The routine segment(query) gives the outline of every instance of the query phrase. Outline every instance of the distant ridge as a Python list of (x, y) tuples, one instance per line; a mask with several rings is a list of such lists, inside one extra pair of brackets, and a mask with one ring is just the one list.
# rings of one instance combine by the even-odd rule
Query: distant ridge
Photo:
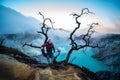
[(16, 11), (10, 8), (6, 7), (2, 5), (0, 5), (0, 34), (9, 33), (21, 33), (22, 32), (23, 33), (27, 31), (31, 32), (35, 32), (39, 27), (39, 23), (41, 23), (39, 21), (32, 17), (27, 17)]

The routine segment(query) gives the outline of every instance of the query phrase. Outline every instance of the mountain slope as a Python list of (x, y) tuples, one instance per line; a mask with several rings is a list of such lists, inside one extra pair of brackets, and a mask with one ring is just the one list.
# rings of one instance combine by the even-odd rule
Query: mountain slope
[(120, 80), (120, 76), (119, 78), (120, 74), (120, 34), (110, 34), (103, 36), (98, 42), (98, 43), (105, 44), (105, 47), (100, 49), (96, 49), (96, 51), (95, 49), (96, 53), (93, 57), (97, 59), (98, 60), (102, 61), (103, 62), (108, 66), (109, 66), (110, 71), (100, 71), (96, 73), (98, 77), (102, 79), (103, 80)]
[(93, 57), (99, 60), (104, 62), (105, 64), (109, 66), (111, 71), (114, 72), (120, 72), (120, 62), (119, 64), (120, 58), (120, 35), (118, 34), (109, 34), (109, 35), (102, 37), (99, 41), (99, 43), (104, 44), (105, 44), (105, 47), (100, 49), (96, 49), (96, 53)]
[(43, 69), (44, 68), (38, 67), (33, 67), (26, 64), (22, 63), (18, 61), (12, 57), (2, 54), (0, 54), (0, 80), (100, 80), (96, 78), (95, 74), (91, 72), (84, 68), (76, 67), (78, 66), (70, 65), (70, 64), (64, 67), (62, 67), (58, 69), (51, 68), (53, 67), (51, 66), (47, 67)]
[(4, 34), (2, 33), (16, 33), (28, 31), (31, 32), (36, 31), (37, 28), (38, 30), (39, 25), (39, 21), (31, 17), (27, 17), (16, 11), (10, 8), (6, 7), (2, 5), (0, 5), (0, 29), (1, 27), (0, 32), (0, 33)]

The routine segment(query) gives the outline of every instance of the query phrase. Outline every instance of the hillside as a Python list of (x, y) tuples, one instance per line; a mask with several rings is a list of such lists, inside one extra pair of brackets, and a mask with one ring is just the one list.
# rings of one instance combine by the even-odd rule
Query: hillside
[(0, 5), (0, 26), (1, 30), (0, 28), (0, 34), (11, 33), (18, 33), (22, 32), (23, 33), (27, 31), (32, 32), (30, 31), (35, 32), (38, 28), (39, 30), (39, 26), (40, 22), (34, 18), (32, 17), (28, 17), (21, 14), (21, 13), (14, 10), (10, 8), (6, 7), (2, 5)]
[[(71, 64), (69, 64), (65, 66), (61, 65), (63, 64), (57, 65), (48, 65), (46, 64), (48, 66), (44, 67), (43, 68), (43, 64), (38, 64), (38, 63), (36, 64), (32, 63), (28, 65), (28, 64), (20, 61), (24, 60), (24, 57), (20, 58), (19, 62), (17, 57), (16, 59), (14, 56), (6, 55), (6, 52), (5, 54), (0, 51), (0, 71), (1, 69), (0, 76), (0, 80), (57, 80), (55, 79), (60, 80), (98, 80), (93, 72), (91, 72), (85, 68), (84, 67), (82, 68), (79, 67)], [(12, 51), (13, 51), (12, 53), (14, 53), (13, 48), (12, 50), (10, 47), (9, 50), (7, 53), (8, 54), (12, 54), (8, 52)], [(22, 56), (22, 53), (18, 53), (21, 54)], [(15, 52), (15, 54), (16, 53), (18, 52)], [(6, 48), (5, 46), (4, 48)], [(4, 50), (3, 51), (4, 53)]]
[(120, 61), (119, 63), (120, 59), (120, 34), (108, 34), (103, 36), (97, 41), (97, 42), (101, 44), (101, 45), (105, 45), (105, 47), (100, 49), (95, 49), (96, 53), (97, 54), (93, 55), (93, 57), (100, 61), (104, 62), (104, 65), (105, 63), (108, 67), (109, 66), (110, 71), (103, 71), (97, 72), (97, 75), (101, 77), (102, 78), (104, 78), (108, 80), (120, 80), (120, 78), (117, 76), (120, 76)]

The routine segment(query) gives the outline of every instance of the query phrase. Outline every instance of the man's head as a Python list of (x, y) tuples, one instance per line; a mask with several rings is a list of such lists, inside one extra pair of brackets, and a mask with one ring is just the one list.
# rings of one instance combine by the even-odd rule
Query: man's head
[(48, 42), (50, 45), (52, 43), (51, 39), (49, 39)]

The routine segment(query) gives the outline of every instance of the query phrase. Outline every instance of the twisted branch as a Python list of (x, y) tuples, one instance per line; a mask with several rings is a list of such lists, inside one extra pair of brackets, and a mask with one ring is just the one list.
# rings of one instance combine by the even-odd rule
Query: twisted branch
[[(71, 42), (71, 48), (68, 53), (65, 61), (65, 64), (67, 64), (71, 55), (74, 50), (77, 50), (87, 47), (97, 48), (96, 47), (98, 48), (99, 47), (97, 43), (97, 45), (90, 45), (90, 40), (92, 35), (95, 31), (93, 28), (97, 25), (99, 24), (97, 23), (92, 23), (89, 28), (86, 34), (83, 35), (82, 40), (83, 40), (85, 44), (83, 45), (77, 45), (79, 44), (75, 41), (75, 37), (74, 39), (73, 36), (78, 29), (80, 28), (81, 22), (78, 21), (78, 18), (82, 18), (80, 17), (83, 16), (85, 14), (95, 14), (92, 12), (90, 12), (88, 8), (83, 8), (85, 9), (82, 9), (80, 14), (72, 13), (74, 14), (72, 14), (74, 18), (75, 16), (75, 19), (77, 26), (71, 33), (69, 38)], [(74, 60), (73, 58), (72, 62)]]
[(28, 46), (36, 48), (42, 48), (40, 46), (36, 46), (31, 44), (33, 43), (29, 44), (25, 42), (22, 46), (23, 47)]
[[(36, 32), (42, 34), (45, 38), (44, 43), (46, 43), (48, 39), (48, 33), (49, 29), (53, 28), (53, 23), (55, 22), (51, 22), (53, 21), (49, 18), (45, 18), (43, 14), (41, 12), (37, 13), (42, 16), (43, 20), (42, 24), (41, 31), (38, 31)], [(28, 46), (36, 48), (41, 48), (41, 47), (33, 45), (31, 44), (33, 43), (27, 44), (29, 43), (25, 43), (24, 45), (23, 43), (23, 47), (26, 46)], [(46, 21), (49, 21), (50, 22), (52, 27), (49, 27), (46, 25)]]

